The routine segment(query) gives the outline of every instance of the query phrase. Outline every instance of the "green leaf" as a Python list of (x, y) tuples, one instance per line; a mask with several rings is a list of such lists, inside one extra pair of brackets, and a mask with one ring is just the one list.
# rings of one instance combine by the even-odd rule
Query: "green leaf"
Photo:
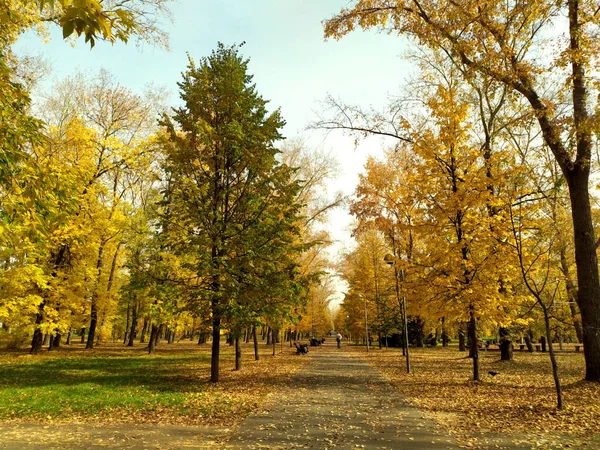
[(73, 21), (67, 21), (63, 26), (63, 39), (65, 39), (69, 37), (74, 31), (75, 27), (75, 25)]

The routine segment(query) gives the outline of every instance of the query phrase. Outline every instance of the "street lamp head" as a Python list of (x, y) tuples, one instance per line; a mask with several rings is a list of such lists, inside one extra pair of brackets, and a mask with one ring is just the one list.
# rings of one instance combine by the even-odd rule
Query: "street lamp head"
[(391, 254), (389, 253), (384, 256), (384, 261), (389, 265), (393, 265), (395, 264), (395, 260), (396, 258)]

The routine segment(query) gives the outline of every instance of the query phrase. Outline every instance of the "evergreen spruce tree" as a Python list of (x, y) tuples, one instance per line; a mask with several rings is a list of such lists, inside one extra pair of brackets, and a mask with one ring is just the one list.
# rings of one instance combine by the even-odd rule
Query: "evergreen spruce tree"
[(166, 175), (169, 179), (169, 219), (168, 232), (184, 252), (192, 253), (200, 288), (199, 296), (210, 302), (213, 332), (211, 370), (211, 382), (218, 382), (220, 336), (223, 323), (228, 319), (233, 326), (244, 323), (243, 317), (257, 316), (258, 311), (256, 290), (267, 279), (277, 279), (276, 274), (288, 273), (286, 279), (289, 286), (294, 273), (291, 253), (299, 247), (298, 216), (300, 208), (296, 203), (298, 183), (292, 181), (292, 169), (278, 162), (275, 142), (281, 139), (280, 129), (284, 125), (279, 110), (269, 113), (266, 100), (259, 96), (248, 72), (248, 61), (239, 56), (239, 46), (227, 47), (220, 44), (216, 50), (197, 64), (191, 60), (179, 86), (183, 106), (175, 110), (172, 117), (164, 117), (162, 122), (167, 131), (164, 143), (166, 155)]

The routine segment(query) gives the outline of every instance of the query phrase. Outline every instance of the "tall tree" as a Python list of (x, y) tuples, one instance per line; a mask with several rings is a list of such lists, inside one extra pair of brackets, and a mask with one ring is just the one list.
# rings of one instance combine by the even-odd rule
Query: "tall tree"
[(278, 110), (268, 113), (267, 102), (257, 92), (248, 71), (248, 60), (243, 59), (237, 46), (229, 47), (219, 44), (218, 48), (197, 64), (191, 60), (179, 86), (183, 106), (174, 110), (173, 118), (165, 116), (162, 122), (166, 129), (165, 150), (167, 176), (171, 179), (169, 233), (181, 236), (186, 247), (196, 258), (195, 267), (203, 287), (203, 295), (211, 304), (213, 332), (211, 368), (211, 382), (217, 382), (219, 378), (220, 335), (223, 320), (228, 316), (228, 307), (236, 304), (248, 279), (259, 275), (269, 263), (270, 253), (293, 234), (298, 210), (293, 201), (298, 183), (290, 183), (291, 170), (277, 162), (274, 143), (281, 139), (280, 130), (284, 123)]

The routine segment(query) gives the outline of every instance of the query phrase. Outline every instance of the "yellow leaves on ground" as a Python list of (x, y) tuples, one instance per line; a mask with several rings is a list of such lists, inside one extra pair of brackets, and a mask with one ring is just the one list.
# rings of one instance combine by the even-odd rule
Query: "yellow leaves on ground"
[[(468, 381), (472, 365), (471, 360), (454, 348), (440, 349), (411, 349), (413, 373), (409, 375), (405, 373), (400, 352), (396, 350), (378, 351), (369, 353), (369, 360), (393, 382), (399, 393), (412, 404), (427, 411), (448, 428), (457, 431), (464, 439), (480, 431), (511, 433), (557, 433), (578, 436), (597, 432), (600, 421), (600, 384), (582, 381), (584, 370), (584, 354), (574, 352), (573, 346), (565, 346), (568, 352), (557, 354), (563, 385), (566, 409), (560, 412), (555, 409), (556, 399), (548, 354), (517, 352), (514, 361), (499, 361), (499, 352), (480, 353), (482, 381), (476, 382)], [(497, 372), (497, 376), (490, 376), (489, 371)]]

